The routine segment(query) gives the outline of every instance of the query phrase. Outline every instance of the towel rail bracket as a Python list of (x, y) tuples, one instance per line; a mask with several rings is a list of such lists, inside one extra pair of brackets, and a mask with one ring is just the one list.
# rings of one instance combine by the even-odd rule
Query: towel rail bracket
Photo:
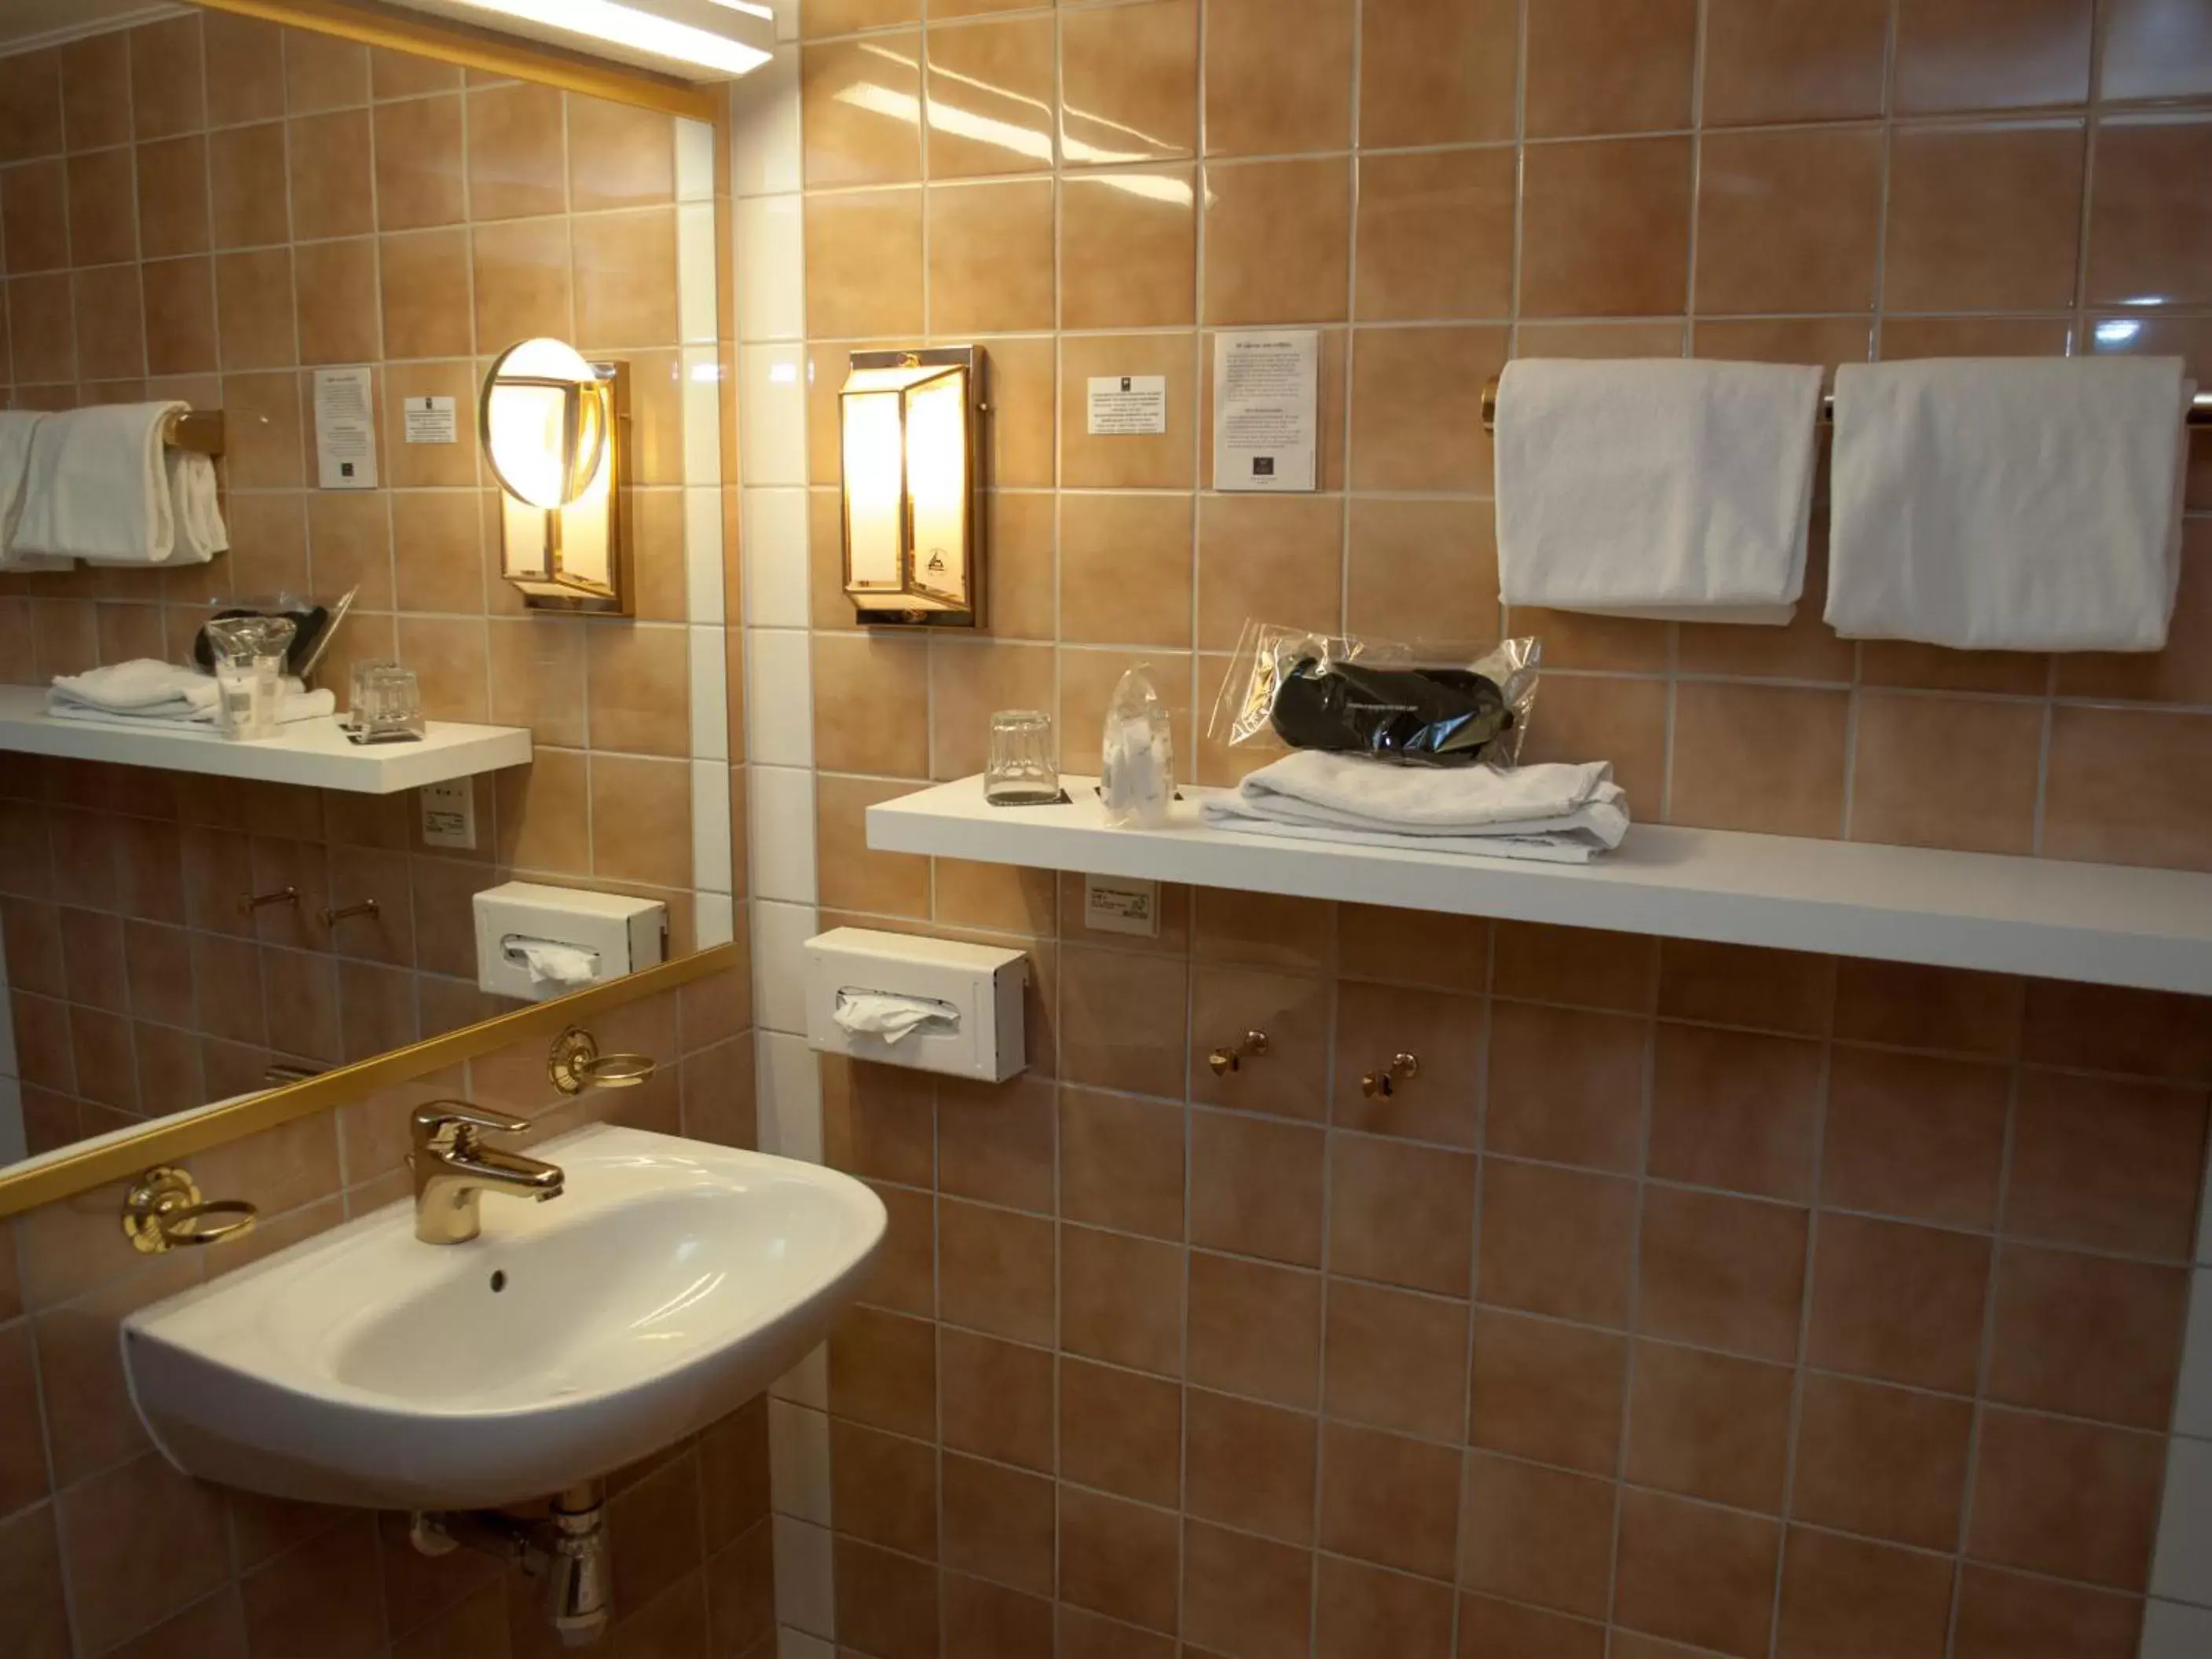
[(171, 447), (210, 456), (220, 456), (225, 453), (227, 433), (223, 410), (183, 410), (171, 416), (162, 434), (164, 442)]

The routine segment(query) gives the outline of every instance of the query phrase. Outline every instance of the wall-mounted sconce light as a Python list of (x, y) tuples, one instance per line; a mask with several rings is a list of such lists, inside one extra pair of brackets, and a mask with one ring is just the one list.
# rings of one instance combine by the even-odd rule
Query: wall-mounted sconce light
[(483, 383), (479, 411), (479, 435), (501, 492), (501, 572), (531, 606), (627, 617), (633, 605), (624, 460), (629, 423), (627, 363), (591, 362), (562, 341), (540, 337), (512, 346), (494, 362)]
[(984, 354), (979, 347), (854, 352), (840, 400), (843, 477), (844, 585), (864, 624), (977, 627), (983, 618), (983, 554), (981, 454)]

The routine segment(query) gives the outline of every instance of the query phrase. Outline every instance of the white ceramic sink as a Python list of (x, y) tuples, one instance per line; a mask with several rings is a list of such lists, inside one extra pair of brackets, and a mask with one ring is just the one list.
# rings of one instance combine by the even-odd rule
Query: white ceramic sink
[(169, 1460), (194, 1476), (291, 1499), (404, 1509), (482, 1508), (521, 1502), (602, 1475), (703, 1426), (757, 1394), (817, 1343), (853, 1297), (886, 1229), (882, 1202), (859, 1181), (813, 1165), (625, 1128), (597, 1125), (529, 1149), (566, 1170), (564, 1194), (545, 1204), (486, 1192), (479, 1239), (447, 1247), (417, 1241), (410, 1204), (397, 1204), (130, 1316), (121, 1331), (125, 1364), (139, 1414)]

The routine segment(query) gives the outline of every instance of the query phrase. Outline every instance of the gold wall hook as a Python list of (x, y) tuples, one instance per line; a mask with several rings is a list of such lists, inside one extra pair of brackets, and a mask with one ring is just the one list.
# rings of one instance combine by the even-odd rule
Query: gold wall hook
[(1269, 1052), (1270, 1039), (1264, 1030), (1253, 1030), (1246, 1032), (1242, 1042), (1236, 1045), (1216, 1048), (1208, 1056), (1209, 1066), (1217, 1077), (1240, 1071), (1242, 1059), (1245, 1057), (1263, 1057)]
[(257, 1218), (256, 1206), (243, 1200), (205, 1201), (189, 1172), (178, 1166), (160, 1166), (145, 1171), (133, 1184), (125, 1199), (123, 1229), (138, 1253), (163, 1253), (175, 1246), (204, 1246), (252, 1232)]
[(1417, 1055), (1402, 1052), (1395, 1055), (1388, 1068), (1363, 1074), (1361, 1084), (1363, 1094), (1370, 1097), (1389, 1097), (1395, 1094), (1396, 1083), (1418, 1079), (1421, 1064)]
[(580, 1027), (570, 1026), (554, 1040), (548, 1055), (548, 1079), (562, 1095), (573, 1096), (592, 1088), (626, 1088), (641, 1085), (654, 1075), (658, 1064), (652, 1057), (639, 1054), (601, 1054), (593, 1036)]
[(262, 908), (271, 905), (288, 904), (297, 907), (301, 897), (299, 890), (295, 886), (288, 886), (276, 891), (258, 895), (240, 895), (238, 900), (238, 908), (240, 915), (252, 915)]
[(380, 915), (380, 903), (375, 897), (370, 897), (354, 904), (337, 908), (324, 907), (318, 913), (325, 927), (334, 927), (337, 922), (356, 917), (375, 918)]

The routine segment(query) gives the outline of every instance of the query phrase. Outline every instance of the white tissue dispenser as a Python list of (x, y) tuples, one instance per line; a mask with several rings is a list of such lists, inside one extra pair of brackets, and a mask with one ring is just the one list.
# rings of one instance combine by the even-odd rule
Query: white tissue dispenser
[[(918, 936), (845, 927), (816, 936), (804, 945), (808, 1041), (815, 1050), (981, 1080), (1005, 1081), (1026, 1069), (1024, 996), (1029, 976), (1028, 959), (1021, 951)], [(930, 1016), (895, 1037), (877, 1030), (848, 1029), (859, 1010), (895, 1014), (898, 1004), (917, 1005)], [(848, 1024), (838, 1019), (841, 999), (848, 1010)], [(893, 1018), (884, 1022), (893, 1026), (910, 1022)]]
[[(487, 993), (529, 1000), (544, 1000), (591, 983), (613, 980), (662, 962), (665, 952), (667, 915), (665, 903), (597, 891), (511, 881), (476, 893), (473, 904), (480, 988)], [(532, 967), (534, 954), (543, 965), (559, 965), (575, 977), (549, 977)]]

